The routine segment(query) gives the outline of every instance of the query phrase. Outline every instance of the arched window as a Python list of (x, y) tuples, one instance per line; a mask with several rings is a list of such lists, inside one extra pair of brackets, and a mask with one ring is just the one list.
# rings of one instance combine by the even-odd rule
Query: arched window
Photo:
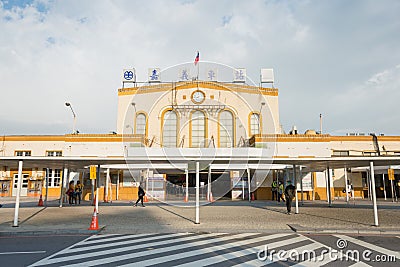
[(192, 113), (191, 118), (190, 124), (191, 128), (191, 147), (204, 147), (206, 136), (206, 121), (205, 114), (201, 111), (196, 111)]
[(260, 132), (260, 117), (258, 113), (251, 113), (250, 118), (250, 136), (251, 136), (255, 134), (259, 134)]
[(222, 147), (233, 147), (234, 145), (234, 125), (233, 116), (232, 112), (228, 111), (229, 110), (225, 110), (220, 112), (219, 117), (219, 146)]
[(142, 113), (138, 113), (136, 117), (136, 126), (135, 133), (137, 134), (141, 134), (145, 135), (146, 133), (146, 115)]
[(165, 147), (177, 147), (177, 125), (178, 127), (177, 117), (176, 113), (173, 111), (168, 111), (164, 113), (163, 120), (162, 133), (163, 139), (162, 139), (164, 148)]

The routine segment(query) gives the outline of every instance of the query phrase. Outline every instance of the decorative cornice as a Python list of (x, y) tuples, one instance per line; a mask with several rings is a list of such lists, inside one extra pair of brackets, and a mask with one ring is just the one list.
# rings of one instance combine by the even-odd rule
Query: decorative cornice
[(199, 87), (209, 89), (230, 91), (253, 94), (259, 94), (273, 96), (278, 96), (278, 89), (274, 88), (268, 88), (246, 85), (247, 84), (224, 83), (219, 82), (203, 81), (191, 81), (187, 82), (165, 83), (151, 84), (153, 85), (146, 85), (138, 87), (126, 88), (122, 88), (118, 89), (118, 96), (127, 95), (142, 94), (160, 92), (166, 91), (174, 89), (179, 90), (198, 88)]

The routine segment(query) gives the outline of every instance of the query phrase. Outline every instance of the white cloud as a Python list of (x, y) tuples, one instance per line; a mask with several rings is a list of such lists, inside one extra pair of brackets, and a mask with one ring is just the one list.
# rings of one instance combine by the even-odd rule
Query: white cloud
[[(377, 10), (371, 2), (321, 1), (150, 1), (90, 1), (35, 1), (30, 5), (8, 9), (0, 8), (0, 91), (2, 95), (0, 109), (1, 134), (62, 133), (70, 131), (73, 117), (63, 103), (70, 100), (78, 116), (77, 127), (82, 132), (107, 132), (116, 129), (117, 88), (121, 86), (120, 79), (122, 68), (135, 67), (140, 81), (145, 78), (148, 67), (166, 67), (194, 60), (195, 52), (199, 49), (201, 60), (216, 61), (236, 67), (246, 67), (253, 79), (257, 80), (259, 68), (274, 67), (276, 76), (276, 86), (280, 88), (281, 121), (287, 130), (293, 124), (305, 129), (318, 125), (318, 113), (326, 113), (330, 132), (347, 127), (339, 117), (347, 107), (336, 108), (341, 105), (330, 100), (354, 93), (368, 95), (363, 101), (354, 100), (354, 109), (361, 108), (366, 100), (393, 92), (388, 86), (396, 87), (396, 70), (389, 70), (400, 63), (399, 38), (400, 23), (398, 16), (400, 8), (396, 2), (385, 2)], [(360, 115), (356, 122), (360, 128), (375, 127), (400, 133), (400, 126), (378, 123)], [(388, 68), (389, 74), (384, 73), (371, 80), (380, 84), (358, 86), (374, 74)], [(53, 129), (49, 131), (48, 125), (54, 125)], [(344, 12), (343, 4), (349, 6)], [(399, 117), (392, 114), (394, 120)]]
[(361, 132), (368, 132), (392, 134), (398, 134), (398, 122), (399, 118), (398, 103), (400, 96), (400, 64), (392, 68), (384, 70), (373, 75), (365, 82), (359, 86), (355, 86), (345, 92), (334, 97), (332, 102), (337, 104), (336, 108), (332, 110), (343, 124), (352, 129), (356, 129)]

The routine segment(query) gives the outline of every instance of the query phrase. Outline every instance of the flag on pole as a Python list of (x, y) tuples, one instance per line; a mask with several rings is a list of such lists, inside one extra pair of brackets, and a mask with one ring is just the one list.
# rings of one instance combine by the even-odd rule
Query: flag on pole
[(197, 64), (199, 61), (199, 53), (197, 50), (197, 54), (194, 61), (194, 65), (198, 65)]

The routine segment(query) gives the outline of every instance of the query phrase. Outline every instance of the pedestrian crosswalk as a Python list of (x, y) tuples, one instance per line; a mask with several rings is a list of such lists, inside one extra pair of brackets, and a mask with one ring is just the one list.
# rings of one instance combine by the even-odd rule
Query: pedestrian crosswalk
[[(366, 263), (353, 258), (354, 254), (348, 255), (341, 255), (335, 258), (325, 252), (333, 249), (332, 248), (307, 236), (294, 233), (280, 233), (274, 234), (254, 233), (158, 233), (156, 234), (124, 235), (95, 235), (62, 250), (31, 265), (32, 266), (262, 266), (274, 263), (280, 265), (311, 266), (320, 266), (338, 261), (346, 260), (346, 266), (370, 266)], [(360, 246), (367, 247), (369, 243), (345, 236), (334, 236)], [(399, 253), (373, 245), (371, 249), (385, 254), (394, 253), (396, 258)]]

